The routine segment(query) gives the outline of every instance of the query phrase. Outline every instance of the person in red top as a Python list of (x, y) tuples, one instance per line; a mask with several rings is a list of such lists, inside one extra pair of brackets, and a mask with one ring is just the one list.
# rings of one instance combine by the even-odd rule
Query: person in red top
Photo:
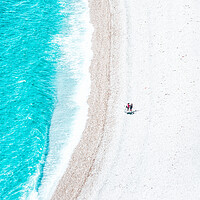
[(127, 109), (128, 112), (130, 107), (130, 106), (129, 102), (126, 107)]

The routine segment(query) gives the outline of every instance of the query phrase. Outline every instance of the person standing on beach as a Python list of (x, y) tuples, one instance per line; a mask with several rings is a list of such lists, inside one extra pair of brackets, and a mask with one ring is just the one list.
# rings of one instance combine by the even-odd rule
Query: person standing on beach
[(130, 108), (131, 113), (132, 112), (133, 104), (131, 102)]
[(130, 107), (130, 106), (129, 102), (126, 107), (127, 109), (128, 112)]

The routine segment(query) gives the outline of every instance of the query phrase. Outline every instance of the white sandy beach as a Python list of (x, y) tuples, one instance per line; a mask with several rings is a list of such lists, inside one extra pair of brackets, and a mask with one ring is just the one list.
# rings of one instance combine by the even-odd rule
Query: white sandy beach
[[(89, 118), (81, 140), (74, 152), (70, 164), (52, 199), (129, 200), (200, 200), (200, 103), (200, 3), (194, 0), (181, 0), (171, 1), (157, 0), (153, 1), (143, 0), (138, 1), (130, 0), (104, 0), (100, 1), (90, 0), (91, 20), (95, 30), (93, 38), (93, 47), (94, 57), (90, 66), (92, 86), (89, 101)], [(138, 111), (133, 115), (125, 115), (124, 106), (127, 102), (134, 103), (134, 110)], [(96, 112), (92, 112), (93, 105), (98, 105)]]

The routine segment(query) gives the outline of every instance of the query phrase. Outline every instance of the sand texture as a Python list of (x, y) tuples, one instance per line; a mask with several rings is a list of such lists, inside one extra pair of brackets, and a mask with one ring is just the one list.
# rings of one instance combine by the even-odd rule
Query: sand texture
[[(115, 97), (118, 93), (119, 89), (119, 83), (115, 77), (119, 77), (118, 64), (119, 57), (118, 53), (119, 46), (119, 41), (113, 46), (114, 40), (120, 40), (118, 29), (113, 29), (112, 24), (112, 19), (116, 16), (111, 14), (111, 6), (108, 0), (90, 0), (89, 3), (90, 9), (91, 23), (93, 24), (94, 30), (92, 42), (93, 57), (90, 68), (91, 78), (91, 90), (88, 101), (89, 106), (87, 123), (81, 139), (73, 154), (67, 170), (60, 181), (54, 194), (51, 200), (72, 199), (77, 199), (88, 178), (95, 175), (93, 164), (94, 165), (97, 154), (103, 146), (104, 152), (109, 144), (109, 141), (112, 137), (112, 133), (107, 134), (105, 130), (108, 116), (114, 106)], [(115, 91), (112, 96), (112, 101), (110, 100), (111, 96), (111, 88)], [(116, 52), (114, 58), (112, 52)], [(112, 105), (108, 108), (108, 104)]]
[[(115, 126), (114, 136), (101, 164), (102, 166), (97, 178), (91, 187), (86, 183), (89, 186), (84, 188), (79, 199), (96, 200), (200, 200), (200, 122), (200, 54), (200, 2), (193, 0), (186, 1), (182, 0), (171, 1), (159, 0), (152, 1), (146, 0), (135, 1), (133, 0), (123, 0), (125, 16), (124, 24), (126, 24), (125, 33), (122, 37), (127, 38), (125, 43), (126, 59), (124, 70), (119, 76), (126, 77), (126, 81), (122, 82), (124, 92), (120, 93), (120, 99), (126, 102), (133, 102), (136, 111), (134, 115), (128, 115), (121, 113), (115, 117), (118, 122)], [(123, 103), (116, 108), (116, 112), (122, 108)]]
[[(145, 0), (136, 1), (132, 0), (93, 1), (90, 2), (91, 12), (91, 20), (95, 29), (93, 40), (93, 48), (94, 56), (90, 69), (91, 73), (92, 87), (89, 99), (89, 118), (81, 141), (74, 153), (69, 167), (59, 185), (53, 199), (107, 200), (196, 200), (200, 199), (200, 119), (200, 36), (200, 2), (193, 0), (179, 0), (173, 1), (157, 0), (153, 1)], [(124, 107), (127, 102), (133, 103), (135, 114), (131, 115), (124, 114)]]

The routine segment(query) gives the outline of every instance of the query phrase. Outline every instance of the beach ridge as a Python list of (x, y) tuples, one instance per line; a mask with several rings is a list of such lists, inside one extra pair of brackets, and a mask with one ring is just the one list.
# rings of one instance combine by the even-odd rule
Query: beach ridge
[(111, 21), (110, 0), (105, 0), (101, 1), (89, 0), (91, 22), (94, 28), (94, 34), (93, 32), (92, 42), (93, 58), (90, 65), (91, 91), (88, 100), (89, 107), (88, 112), (88, 119), (86, 123), (86, 126), (81, 139), (78, 145), (75, 149), (70, 161), (68, 167), (65, 172), (58, 185), (56, 190), (53, 195), (52, 200), (59, 199), (77, 199), (83, 188), (94, 167), (93, 166), (103, 138), (105, 130), (105, 126), (108, 114), (108, 103), (111, 93), (110, 89), (111, 59), (111, 49), (113, 33), (111, 24), (112, 20)]

